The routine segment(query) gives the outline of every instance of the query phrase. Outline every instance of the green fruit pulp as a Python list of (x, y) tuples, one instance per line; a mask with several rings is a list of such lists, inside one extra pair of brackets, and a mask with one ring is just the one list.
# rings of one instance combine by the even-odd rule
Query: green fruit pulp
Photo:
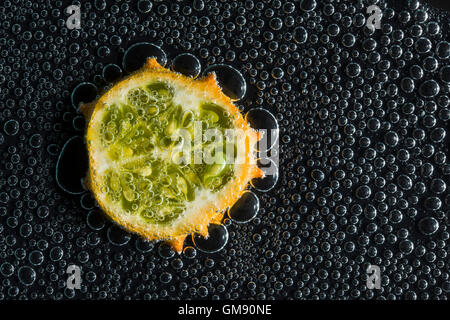
[[(205, 188), (214, 193), (220, 190), (234, 177), (234, 164), (226, 163), (224, 156), (225, 148), (232, 148), (236, 154), (236, 143), (227, 139), (218, 140), (212, 139), (206, 141), (202, 138), (200, 144), (196, 143), (194, 137), (194, 123), (200, 123), (202, 135), (208, 129), (218, 130), (222, 135), (226, 135), (226, 130), (233, 129), (233, 119), (223, 107), (208, 101), (202, 102), (197, 109), (190, 110), (174, 103), (174, 90), (169, 84), (162, 82), (153, 82), (148, 85), (131, 89), (124, 100), (107, 106), (102, 120), (100, 132), (101, 142), (108, 160), (114, 164), (105, 171), (106, 193), (109, 200), (120, 206), (127, 214), (138, 215), (147, 223), (156, 224), (167, 224), (183, 214), (188, 204), (196, 200), (197, 193)], [(195, 163), (195, 152), (200, 150), (207, 151), (212, 155), (224, 160), (211, 163)], [(181, 152), (180, 146), (188, 147), (190, 159), (180, 156), (177, 161), (173, 161)], [(191, 141), (175, 134), (179, 129), (188, 134)], [(223, 153), (215, 153), (222, 149)]]

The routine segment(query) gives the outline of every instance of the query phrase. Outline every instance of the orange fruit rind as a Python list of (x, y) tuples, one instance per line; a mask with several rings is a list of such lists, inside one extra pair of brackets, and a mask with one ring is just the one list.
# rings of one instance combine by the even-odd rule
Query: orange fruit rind
[[(217, 83), (216, 76), (212, 73), (201, 79), (195, 80), (162, 67), (154, 58), (149, 58), (142, 68), (114, 85), (94, 102), (82, 105), (80, 109), (87, 121), (86, 141), (89, 155), (89, 172), (85, 180), (86, 187), (92, 192), (103, 211), (114, 221), (129, 231), (137, 233), (147, 240), (167, 240), (177, 252), (181, 252), (185, 236), (197, 232), (207, 238), (209, 223), (220, 223), (227, 208), (231, 207), (239, 198), (253, 178), (262, 177), (263, 173), (256, 164), (255, 146), (261, 135), (250, 127), (230, 98), (225, 95)], [(217, 161), (207, 163), (198, 163), (196, 155), (212, 154)], [(221, 133), (225, 138), (205, 139), (206, 132)], [(181, 129), (185, 136), (175, 136)], [(185, 154), (181, 150), (182, 145), (187, 147)], [(200, 146), (196, 142), (199, 132)], [(234, 149), (230, 157), (228, 148)]]

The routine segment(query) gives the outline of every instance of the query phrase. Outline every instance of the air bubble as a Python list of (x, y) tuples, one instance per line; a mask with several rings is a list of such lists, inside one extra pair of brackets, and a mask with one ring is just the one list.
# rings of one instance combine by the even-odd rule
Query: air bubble
[(106, 0), (95, 0), (94, 5), (97, 10), (104, 10), (106, 7)]
[(55, 144), (49, 144), (47, 147), (47, 151), (50, 155), (55, 156), (59, 154), (60, 150), (59, 146)]
[(18, 121), (14, 120), (9, 120), (5, 122), (4, 127), (4, 131), (7, 135), (11, 136), (15, 136), (18, 133), (19, 129), (19, 125)]
[(196, 257), (197, 253), (196, 249), (194, 247), (190, 246), (186, 246), (183, 251), (184, 256), (188, 259), (194, 259)]
[(244, 78), (240, 72), (236, 69), (228, 65), (222, 64), (211, 66), (205, 69), (202, 74), (206, 75), (212, 72), (216, 73), (217, 80), (219, 85), (222, 89), (223, 93), (229, 97), (233, 100), (240, 100), (245, 96), (247, 88), (246, 82)]
[(172, 67), (174, 71), (190, 77), (195, 78), (200, 74), (201, 70), (201, 66), (200, 62), (197, 57), (191, 54), (187, 53), (182, 53), (184, 54), (177, 55), (173, 60), (173, 62)]
[(300, 8), (304, 11), (308, 12), (314, 10), (316, 8), (317, 4), (316, 0), (301, 0), (300, 4)]
[(175, 252), (172, 247), (168, 244), (164, 242), (163, 242), (159, 245), (158, 249), (158, 253), (162, 258), (167, 259), (172, 258), (175, 254)]
[(86, 147), (82, 138), (77, 136), (75, 136), (68, 140), (63, 147), (59, 156), (56, 166), (56, 179), (58, 186), (66, 192), (72, 194), (80, 194), (85, 192), (83, 181), (88, 170), (88, 159)]
[(408, 77), (401, 79), (401, 86), (402, 90), (406, 93), (412, 93), (414, 90), (415, 89), (415, 85), (414, 80)]
[(96, 201), (91, 194), (92, 193), (84, 193), (81, 198), (80, 203), (83, 209), (89, 210), (93, 209), (96, 205)]
[(209, 237), (205, 238), (198, 234), (197, 233), (192, 236), (192, 239), (196, 247), (201, 251), (208, 253), (212, 253), (217, 252), (223, 249), (228, 241), (228, 231), (226, 227), (222, 225), (214, 224), (210, 224), (208, 227), (208, 236)]
[(30, 286), (35, 282), (36, 278), (36, 271), (32, 268), (28, 266), (21, 266), (18, 271), (18, 275), (19, 281), (23, 284), (27, 286)]
[(440, 41), (436, 47), (436, 52), (437, 56), (441, 59), (446, 59), (450, 57), (450, 43), (446, 41), (442, 41), (441, 43)]
[(29, 142), (30, 146), (34, 148), (38, 148), (41, 147), (43, 140), (42, 136), (39, 134), (35, 134), (30, 137)]
[(450, 84), (450, 65), (445, 65), (447, 66), (442, 67), (440, 71), (440, 76), (441, 80), (447, 84)]
[(29, 261), (32, 265), (37, 266), (42, 264), (44, 260), (44, 257), (41, 251), (37, 250), (33, 250), (29, 255)]
[(241, 223), (246, 223), (250, 221), (255, 218), (259, 210), (259, 200), (257, 196), (253, 192), (249, 191), (245, 191), (237, 201), (228, 211), (228, 215), (234, 222)]
[(107, 237), (110, 243), (117, 246), (122, 246), (126, 244), (130, 241), (131, 237), (131, 235), (125, 230), (118, 226), (114, 225), (113, 225), (108, 228), (107, 235)]
[(143, 253), (147, 253), (154, 249), (154, 243), (150, 241), (144, 239), (140, 237), (136, 239), (136, 245), (135, 245), (137, 250)]
[(130, 73), (139, 69), (144, 65), (148, 58), (156, 58), (157, 62), (162, 66), (166, 65), (167, 59), (165, 52), (159, 47), (151, 43), (146, 42), (142, 42), (133, 45), (128, 48), (124, 55), (122, 63), (123, 68), (126, 72)]
[(260, 152), (263, 152), (272, 149), (276, 145), (278, 138), (279, 134), (279, 130), (278, 123), (274, 115), (265, 109), (261, 108), (254, 108), (249, 111), (245, 114), (245, 119), (250, 125), (253, 129), (260, 130), (263, 135), (262, 139), (265, 139), (265, 148), (262, 148), (261, 141), (258, 144)]
[(13, 274), (15, 269), (13, 265), (11, 263), (7, 262), (3, 262), (0, 266), (0, 272), (5, 278), (9, 277)]
[(424, 207), (429, 210), (435, 211), (440, 209), (442, 205), (442, 201), (437, 197), (430, 197), (426, 198), (424, 203)]
[(346, 73), (349, 77), (354, 78), (358, 76), (361, 72), (361, 68), (359, 64), (355, 63), (351, 63), (347, 65), (346, 69)]
[(90, 211), (87, 216), (86, 218), (86, 222), (89, 227), (94, 230), (100, 230), (104, 228), (105, 224), (105, 220), (104, 215), (100, 210), (95, 209), (91, 211)]
[(44, 219), (48, 217), (50, 211), (48, 206), (42, 205), (37, 210), (37, 216), (42, 219)]
[(279, 173), (278, 167), (274, 160), (267, 158), (258, 159), (257, 163), (259, 168), (263, 171), (263, 177), (251, 179), (250, 184), (255, 190), (263, 192), (267, 192), (274, 188), (278, 181)]
[(85, 129), (86, 121), (85, 123), (85, 118), (82, 116), (80, 115), (73, 118), (72, 123), (73, 128), (77, 131), (83, 131)]
[(367, 185), (362, 185), (356, 189), (356, 196), (360, 199), (368, 199), (370, 196), (372, 192), (371, 188)]
[(419, 93), (424, 97), (427, 98), (431, 98), (437, 96), (440, 90), (440, 87), (438, 83), (434, 80), (428, 80), (421, 85), (419, 89)]
[(416, 50), (421, 54), (424, 54), (432, 50), (432, 44), (430, 40), (426, 38), (422, 37), (416, 41), (415, 46)]
[(122, 70), (118, 65), (114, 64), (108, 64), (103, 68), (102, 75), (103, 79), (108, 83), (114, 82), (122, 77)]
[(97, 96), (98, 90), (96, 85), (92, 83), (88, 82), (84, 82), (79, 84), (73, 89), (71, 96), (71, 99), (72, 105), (77, 111), (80, 106), (80, 104), (85, 103), (89, 103), (95, 100)]
[(419, 221), (418, 226), (419, 230), (425, 235), (430, 235), (435, 233), (439, 228), (439, 222), (433, 217), (424, 217)]
[(303, 44), (307, 41), (308, 35), (308, 34), (307, 30), (303, 27), (296, 27), (298, 28), (294, 29), (293, 37), (296, 43), (297, 42), (299, 44)]
[(139, 12), (143, 13), (147, 13), (151, 11), (152, 7), (152, 2), (148, 0), (139, 0), (137, 5)]
[(194, 0), (193, 3), (193, 8), (197, 11), (202, 11), (204, 9), (205, 5), (203, 0)]

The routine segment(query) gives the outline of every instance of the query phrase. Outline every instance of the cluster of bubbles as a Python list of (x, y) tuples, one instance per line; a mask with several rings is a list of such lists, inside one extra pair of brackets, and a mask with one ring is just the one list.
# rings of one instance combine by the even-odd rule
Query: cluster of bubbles
[[(448, 153), (450, 44), (448, 40), (449, 16), (415, 0), (403, 1), (270, 0), (222, 1), (80, 1), (82, 29), (66, 29), (63, 1), (21, 3), (5, 0), (0, 6), (0, 85), (1, 162), (0, 187), (0, 299), (126, 298), (131, 299), (205, 298), (304, 299), (446, 299), (450, 290), (448, 263), (449, 164)], [(136, 68), (125, 59), (121, 66), (116, 64), (130, 44), (142, 41), (164, 49), (173, 58), (174, 69), (194, 76), (211, 67), (239, 71), (246, 84), (233, 82), (228, 95), (234, 94), (244, 112), (259, 107), (272, 113), (280, 129), (280, 171), (276, 188), (256, 196), (258, 187), (242, 196), (248, 209), (230, 210), (223, 226), (212, 224), (210, 233), (227, 245), (216, 253), (203, 253), (197, 246), (216, 252), (215, 244), (196, 237), (188, 239), (180, 257), (168, 245), (146, 242), (105, 221), (80, 181), (73, 185), (73, 198), (60, 191), (53, 173), (66, 141), (80, 151), (78, 160), (68, 156), (65, 170), (82, 171), (82, 137), (84, 120), (70, 105), (92, 99), (97, 90)], [(75, 263), (83, 269), (81, 290), (66, 289), (66, 267)], [(380, 30), (366, 28), (366, 7), (376, 3), (384, 13)], [(369, 264), (381, 266), (381, 290), (368, 290), (366, 270)], [(258, 186), (264, 191), (267, 181)]]

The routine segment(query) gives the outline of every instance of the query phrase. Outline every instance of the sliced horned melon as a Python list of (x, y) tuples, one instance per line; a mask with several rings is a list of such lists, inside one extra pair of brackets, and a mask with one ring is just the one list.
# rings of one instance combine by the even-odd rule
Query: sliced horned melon
[[(262, 176), (262, 172), (256, 165), (254, 147), (260, 136), (247, 123), (229, 97), (223, 94), (216, 81), (215, 74), (210, 74), (201, 80), (195, 80), (161, 67), (154, 58), (150, 58), (140, 70), (115, 85), (94, 102), (80, 107), (88, 122), (86, 137), (89, 157), (89, 173), (85, 183), (93, 193), (99, 205), (112, 219), (130, 231), (135, 232), (149, 240), (168, 240), (177, 252), (181, 251), (185, 237), (194, 232), (207, 236), (208, 224), (220, 221), (226, 209), (237, 201), (251, 179)], [(209, 161), (205, 161), (202, 155), (210, 155)], [(219, 134), (204, 138), (211, 132)]]

